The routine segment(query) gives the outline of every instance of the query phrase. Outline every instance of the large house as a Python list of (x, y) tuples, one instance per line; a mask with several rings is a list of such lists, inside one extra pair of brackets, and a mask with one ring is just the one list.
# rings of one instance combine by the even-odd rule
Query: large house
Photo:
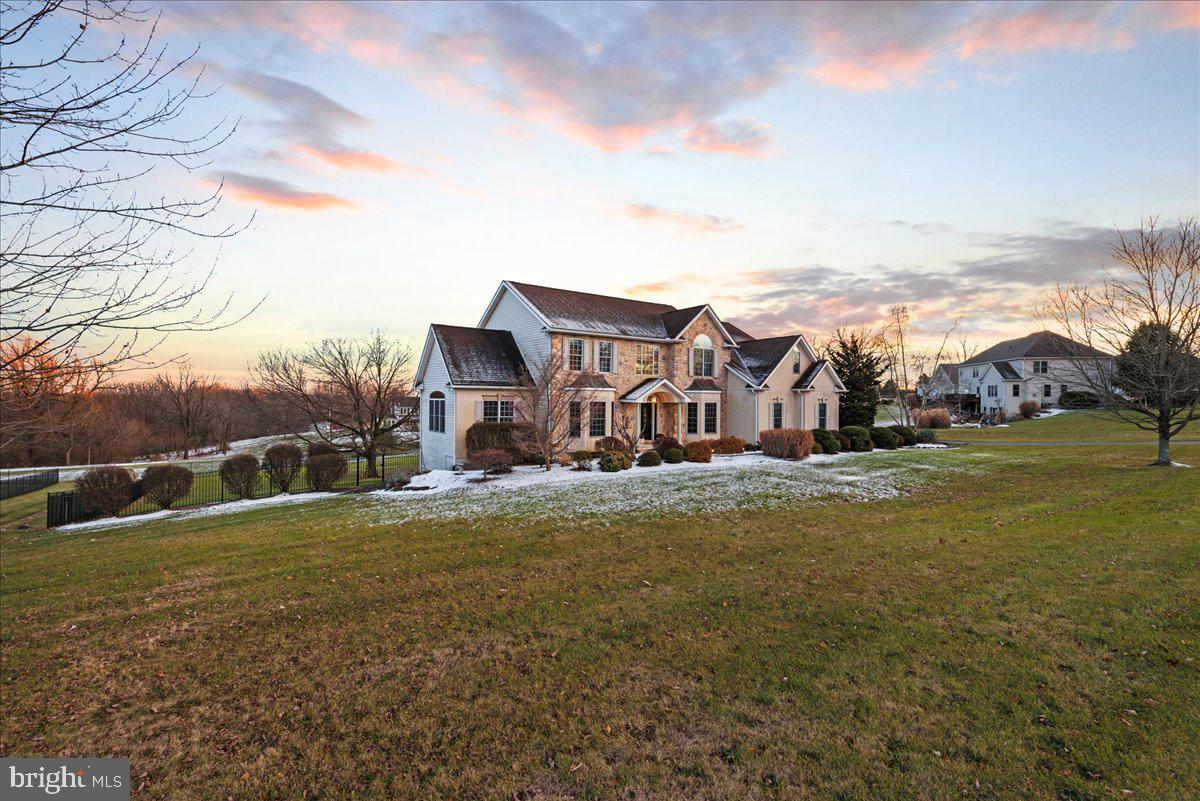
[(421, 398), (420, 457), (424, 469), (449, 469), (466, 461), (466, 430), (477, 421), (513, 421), (516, 414), (515, 392), (554, 352), (582, 392), (568, 412), (572, 449), (588, 449), (623, 423), (636, 427), (638, 439), (647, 444), (659, 433), (673, 435), (682, 442), (732, 435), (756, 444), (759, 430), (770, 428), (838, 428), (839, 394), (846, 390), (830, 364), (818, 358), (802, 334), (757, 339), (719, 317), (708, 304), (681, 309), (669, 305), (503, 281), (475, 327), (433, 324), (428, 333), (414, 379)]
[(1050, 331), (1042, 331), (1000, 342), (962, 363), (938, 365), (929, 380), (929, 398), (957, 404), (965, 409), (983, 411), (1004, 410), (1006, 414), (1016, 414), (1022, 401), (1034, 400), (1045, 406), (1055, 405), (1063, 393), (1069, 391), (1088, 391), (1090, 384), (1086, 377), (1111, 370), (1112, 357), (1096, 349)]

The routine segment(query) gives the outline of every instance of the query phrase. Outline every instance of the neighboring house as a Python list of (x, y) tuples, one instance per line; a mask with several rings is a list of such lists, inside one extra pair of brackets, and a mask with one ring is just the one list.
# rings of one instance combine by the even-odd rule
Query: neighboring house
[(686, 441), (733, 435), (755, 444), (760, 430), (771, 427), (838, 428), (838, 398), (844, 387), (831, 366), (818, 358), (801, 334), (759, 340), (719, 318), (708, 304), (688, 308), (503, 281), (475, 328), (432, 324), (414, 378), (421, 397), (421, 465), (427, 469), (450, 468), (466, 460), (465, 432), (475, 421), (513, 421), (515, 416), (515, 390), (553, 351), (562, 354), (562, 361), (584, 392), (570, 410), (571, 449), (590, 449), (622, 421), (631, 421), (645, 444), (662, 432)]
[(1001, 342), (956, 367), (958, 395), (965, 401), (972, 396), (978, 399), (978, 408), (982, 411), (1002, 409), (1010, 415), (1017, 413), (1021, 402), (1033, 400), (1044, 406), (1054, 406), (1064, 391), (1087, 391), (1089, 387), (1087, 376), (1098, 371), (1109, 372), (1112, 367), (1112, 357), (1100, 351), (1050, 331), (1041, 331), (1019, 338)]
[(918, 395), (926, 400), (940, 402), (949, 402), (951, 398), (956, 398), (958, 394), (958, 364), (938, 364), (930, 377), (923, 376), (918, 383)]

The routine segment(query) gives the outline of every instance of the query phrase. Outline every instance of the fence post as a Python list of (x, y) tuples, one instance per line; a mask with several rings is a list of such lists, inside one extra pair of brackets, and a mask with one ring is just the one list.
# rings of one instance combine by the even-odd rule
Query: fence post
[(356, 453), (355, 466), (356, 470), (355, 487), (359, 486), (360, 482), (360, 470), (361, 460)]

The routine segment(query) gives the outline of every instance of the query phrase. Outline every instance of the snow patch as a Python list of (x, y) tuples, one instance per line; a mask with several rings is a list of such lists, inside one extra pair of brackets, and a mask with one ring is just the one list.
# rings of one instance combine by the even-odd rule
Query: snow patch
[(64, 532), (103, 528), (114, 528), (167, 519), (180, 520), (230, 514), (261, 508), (307, 502), (336, 497), (338, 493), (320, 492), (289, 495), (278, 495), (264, 498), (241, 500), (193, 509), (173, 510), (164, 510), (126, 517), (114, 517), (102, 518), (59, 526), (54, 531)]

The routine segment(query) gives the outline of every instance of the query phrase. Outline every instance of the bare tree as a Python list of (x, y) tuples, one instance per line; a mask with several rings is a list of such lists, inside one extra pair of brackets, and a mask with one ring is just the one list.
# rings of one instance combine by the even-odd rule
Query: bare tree
[(1159, 227), (1157, 218), (1145, 219), (1135, 232), (1117, 230), (1101, 280), (1093, 286), (1079, 285), (1059, 286), (1042, 300), (1041, 313), (1055, 323), (1068, 338), (1088, 346), (1088, 353), (1064, 353), (1072, 359), (1069, 374), (1060, 377), (1083, 385), (1097, 398), (1099, 406), (1111, 416), (1158, 435), (1157, 466), (1170, 466), (1169, 441), (1190, 422), (1200, 418), (1200, 232), (1196, 217), (1189, 217), (1170, 228)]
[(637, 404), (618, 402), (614, 403), (613, 418), (611, 429), (614, 437), (620, 440), (625, 446), (626, 451), (631, 457), (636, 454), (640, 439), (641, 427)]
[(296, 426), (292, 432), (305, 441), (319, 440), (335, 446), (348, 446), (353, 452), (367, 460), (368, 476), (378, 475), (375, 460), (381, 449), (390, 443), (393, 433), (411, 428), (419, 410), (419, 405), (399, 403), (413, 394), (411, 379), (412, 350), (378, 331), (360, 339), (327, 338), (297, 351), (280, 349), (263, 353), (251, 370), (256, 386), (292, 411), (291, 420), (303, 420), (304, 427)]
[(154, 390), (153, 401), (161, 421), (179, 434), (183, 459), (189, 458), (192, 447), (201, 444), (204, 437), (208, 434), (216, 413), (218, 384), (215, 378), (197, 372), (190, 363), (185, 362), (179, 365), (175, 373), (161, 373), (155, 376), (153, 383)]
[(923, 371), (919, 367), (927, 360), (922, 354), (910, 352), (909, 336), (911, 328), (911, 315), (907, 305), (899, 304), (889, 308), (888, 321), (879, 335), (879, 346), (887, 358), (888, 374), (896, 389), (896, 408), (888, 408), (889, 413), (898, 424), (911, 425), (911, 415), (909, 398), (913, 390), (909, 382), (910, 358), (917, 355), (919, 363), (914, 373), (918, 375)]
[(571, 405), (580, 401), (587, 392), (580, 374), (569, 372), (562, 350), (553, 349), (545, 356), (534, 360), (528, 365), (529, 373), (515, 394), (514, 413), (524, 424), (520, 432), (524, 447), (541, 456), (546, 470), (550, 470), (555, 458), (566, 451), (574, 437), (570, 430), (569, 422)]
[[(171, 332), (215, 329), (237, 321), (228, 319), (229, 297), (206, 310), (200, 304), (211, 273), (193, 278), (180, 267), (188, 253), (175, 249), (176, 237), (224, 238), (241, 229), (207, 222), (220, 203), (220, 187), (199, 198), (154, 197), (144, 190), (143, 179), (165, 164), (191, 170), (206, 165), (208, 154), (231, 135), (234, 125), (194, 126), (182, 119), (187, 106), (205, 96), (199, 89), (200, 76), (184, 77), (193, 53), (174, 61), (155, 42), (155, 22), (119, 0), (5, 2), (0, 3), (0, 195), (5, 221), (0, 228), (0, 344), (7, 345), (0, 360), (0, 383), (12, 383), (39, 369), (40, 360), (26, 358), (35, 353), (90, 375), (85, 382), (144, 365), (149, 354)], [(88, 35), (99, 24), (123, 35), (113, 48)]]

